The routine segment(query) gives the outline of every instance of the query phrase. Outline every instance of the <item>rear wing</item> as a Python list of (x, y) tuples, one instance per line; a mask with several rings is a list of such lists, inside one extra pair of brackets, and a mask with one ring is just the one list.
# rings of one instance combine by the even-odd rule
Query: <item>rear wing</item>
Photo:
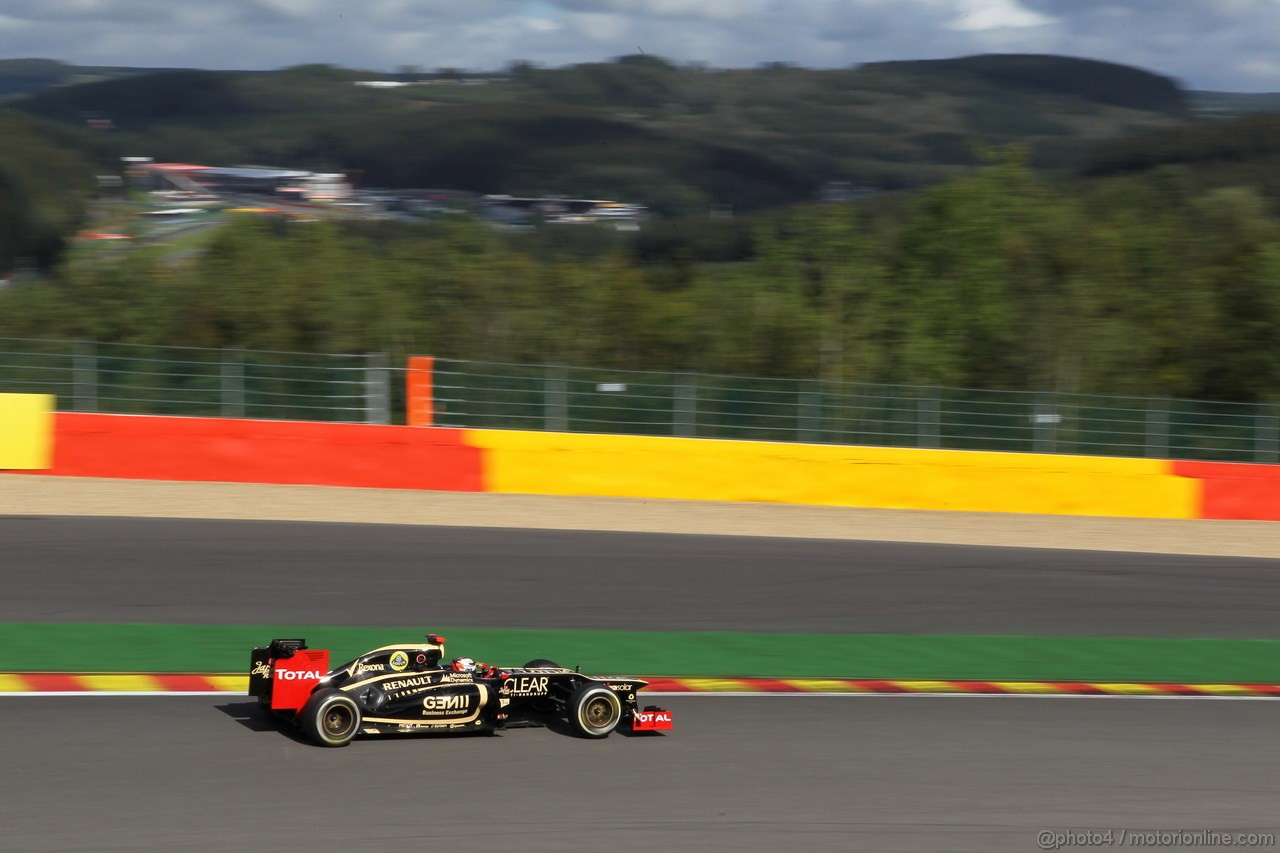
[(248, 695), (257, 697), (261, 706), (276, 711), (297, 711), (305, 704), (313, 689), (327, 673), (329, 668), (329, 652), (325, 650), (312, 650), (307, 648), (305, 639), (274, 639), (266, 646), (252, 649), (249, 673)]

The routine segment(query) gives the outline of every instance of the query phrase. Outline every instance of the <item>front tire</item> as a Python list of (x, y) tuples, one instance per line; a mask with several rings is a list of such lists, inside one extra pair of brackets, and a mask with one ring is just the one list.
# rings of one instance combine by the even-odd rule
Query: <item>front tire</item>
[(304, 732), (312, 739), (323, 746), (334, 747), (344, 746), (351, 741), (359, 730), (362, 714), (356, 702), (345, 693), (335, 690), (328, 690), (315, 693), (299, 712), (299, 722)]
[(619, 724), (623, 715), (622, 703), (614, 691), (601, 683), (588, 682), (575, 689), (567, 705), (567, 719), (572, 729), (582, 737), (596, 739), (607, 737)]
[(546, 659), (532, 659), (524, 664), (524, 668), (560, 668), (559, 664), (553, 661)]

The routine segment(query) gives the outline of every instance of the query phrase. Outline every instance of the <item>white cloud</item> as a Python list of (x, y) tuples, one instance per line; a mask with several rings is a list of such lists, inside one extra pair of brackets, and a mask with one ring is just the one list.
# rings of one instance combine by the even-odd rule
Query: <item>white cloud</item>
[(1253, 76), (1261, 80), (1273, 80), (1280, 79), (1280, 61), (1267, 58), (1256, 58), (1239, 62), (1239, 70), (1244, 74)]
[(750, 19), (768, 13), (772, 4), (767, 0), (703, 0), (699, 2), (688, 0), (648, 0), (642, 5), (642, 13), (651, 16), (723, 22)]
[(304, 21), (322, 14), (326, 11), (327, 4), (322, 0), (256, 0), (262, 7), (286, 17)]
[(556, 21), (543, 18), (524, 18), (525, 25), (531, 30), (538, 32), (545, 32), (556, 31), (562, 28), (562, 25)]
[(21, 31), (32, 26), (29, 21), (9, 16), (10, 15), (0, 14), (0, 32), (7, 31)]
[(605, 13), (574, 13), (569, 16), (570, 24), (586, 38), (597, 43), (616, 44), (621, 37), (632, 29), (631, 20), (624, 15)]
[(961, 15), (950, 25), (957, 30), (979, 31), (997, 29), (1035, 27), (1055, 23), (1055, 18), (1026, 9), (1016, 0), (963, 0)]

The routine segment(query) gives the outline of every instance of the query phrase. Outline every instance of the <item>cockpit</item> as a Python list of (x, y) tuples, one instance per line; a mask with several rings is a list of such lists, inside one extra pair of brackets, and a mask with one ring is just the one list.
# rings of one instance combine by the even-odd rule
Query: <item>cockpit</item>
[(444, 651), (443, 644), (444, 638), (429, 634), (427, 643), (386, 646), (375, 649), (333, 670), (333, 686), (379, 676), (439, 670)]

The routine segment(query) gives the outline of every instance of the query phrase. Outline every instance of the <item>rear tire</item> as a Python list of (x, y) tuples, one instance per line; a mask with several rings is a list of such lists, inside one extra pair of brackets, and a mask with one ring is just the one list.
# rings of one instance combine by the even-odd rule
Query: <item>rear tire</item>
[(553, 661), (546, 659), (534, 659), (525, 663), (523, 668), (560, 668), (558, 664)]
[(349, 695), (337, 690), (325, 690), (313, 694), (298, 714), (302, 730), (312, 739), (323, 746), (340, 747), (350, 742), (359, 731), (362, 715), (357, 703)]
[(607, 686), (596, 682), (588, 682), (579, 686), (570, 697), (566, 710), (567, 719), (570, 726), (576, 733), (585, 738), (597, 739), (606, 737), (617, 728), (624, 714), (621, 701), (614, 691)]

